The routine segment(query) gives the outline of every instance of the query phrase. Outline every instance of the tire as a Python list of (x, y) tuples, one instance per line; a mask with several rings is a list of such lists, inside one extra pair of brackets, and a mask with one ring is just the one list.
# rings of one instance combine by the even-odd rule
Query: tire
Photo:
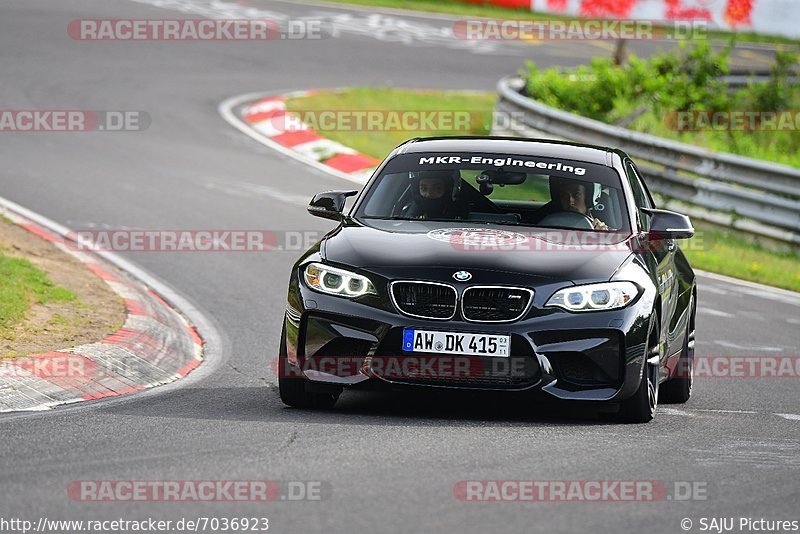
[(631, 423), (647, 423), (653, 419), (658, 401), (659, 391), (659, 365), (648, 364), (648, 360), (660, 354), (660, 339), (658, 325), (658, 317), (656, 316), (648, 337), (644, 366), (639, 386), (634, 395), (622, 402), (617, 418), (620, 422)]
[(278, 386), (280, 399), (286, 405), (290, 407), (304, 409), (331, 409), (336, 403), (340, 394), (324, 393), (314, 393), (306, 391), (306, 379), (298, 377), (290, 377), (288, 374), (289, 366), (286, 345), (285, 326), (282, 332), (279, 353), (278, 378)]
[(662, 387), (662, 402), (674, 404), (686, 403), (690, 399), (693, 385), (694, 349), (695, 329), (695, 320), (696, 308), (693, 305), (682, 350), (678, 363), (678, 375), (668, 380)]

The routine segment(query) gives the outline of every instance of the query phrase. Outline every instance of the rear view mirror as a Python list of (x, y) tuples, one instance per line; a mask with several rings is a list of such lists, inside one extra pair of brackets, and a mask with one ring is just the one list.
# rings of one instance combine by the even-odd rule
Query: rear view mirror
[(664, 210), (643, 208), (642, 211), (649, 214), (651, 217), (649, 234), (652, 239), (685, 239), (693, 237), (695, 232), (689, 217), (675, 212)]
[(497, 185), (518, 185), (522, 184), (526, 181), (527, 175), (525, 172), (512, 172), (500, 170), (485, 170), (477, 177), (476, 181), (479, 183), (491, 183)]
[(476, 179), (481, 193), (487, 196), (492, 193), (495, 184), (500, 186), (511, 185), (519, 185), (524, 183), (527, 178), (527, 174), (523, 172), (509, 172), (501, 170), (485, 170)]
[(347, 197), (357, 195), (359, 191), (327, 191), (315, 195), (309, 204), (307, 209), (310, 214), (323, 218), (337, 221), (341, 221)]

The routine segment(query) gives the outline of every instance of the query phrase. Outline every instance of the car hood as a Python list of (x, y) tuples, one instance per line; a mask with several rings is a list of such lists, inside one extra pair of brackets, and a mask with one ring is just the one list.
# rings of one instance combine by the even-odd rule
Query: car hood
[(455, 272), (461, 270), (493, 271), (512, 273), (529, 277), (571, 281), (575, 283), (608, 280), (620, 266), (632, 253), (630, 236), (597, 232), (553, 230), (500, 226), (471, 225), (467, 222), (457, 224), (426, 221), (405, 221), (369, 220), (369, 226), (350, 220), (325, 237), (319, 250), (326, 261), (372, 271), (392, 278), (407, 277), (419, 277), (421, 273), (443, 270)]

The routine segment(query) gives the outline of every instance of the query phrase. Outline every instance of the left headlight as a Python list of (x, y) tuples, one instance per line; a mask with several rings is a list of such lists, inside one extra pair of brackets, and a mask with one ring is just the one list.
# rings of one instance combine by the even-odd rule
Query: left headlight
[(615, 309), (625, 307), (636, 298), (639, 292), (638, 287), (631, 282), (609, 282), (603, 283), (574, 286), (560, 289), (547, 301), (546, 306), (557, 306), (569, 311), (594, 311)]
[(351, 298), (355, 298), (368, 294), (376, 294), (374, 287), (369, 279), (364, 276), (348, 271), (318, 263), (311, 263), (304, 267), (304, 278), (306, 283), (310, 288), (324, 293)]

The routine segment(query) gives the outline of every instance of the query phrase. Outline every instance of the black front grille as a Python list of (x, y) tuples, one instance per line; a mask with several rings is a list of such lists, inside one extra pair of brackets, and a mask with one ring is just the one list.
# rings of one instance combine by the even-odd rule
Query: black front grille
[(412, 316), (436, 319), (449, 319), (454, 316), (456, 307), (456, 291), (452, 286), (415, 282), (397, 282), (392, 285), (392, 292), (395, 304), (402, 312)]
[(512, 321), (520, 318), (528, 307), (533, 293), (528, 290), (517, 288), (489, 287), (478, 287), (476, 288), (467, 288), (463, 294), (462, 310), (465, 319), (472, 321), (500, 322), (505, 321)]
[(580, 354), (570, 353), (559, 354), (557, 358), (553, 358), (555, 365), (563, 377), (568, 380), (575, 382), (590, 382), (596, 380), (598, 369), (586, 358)]

